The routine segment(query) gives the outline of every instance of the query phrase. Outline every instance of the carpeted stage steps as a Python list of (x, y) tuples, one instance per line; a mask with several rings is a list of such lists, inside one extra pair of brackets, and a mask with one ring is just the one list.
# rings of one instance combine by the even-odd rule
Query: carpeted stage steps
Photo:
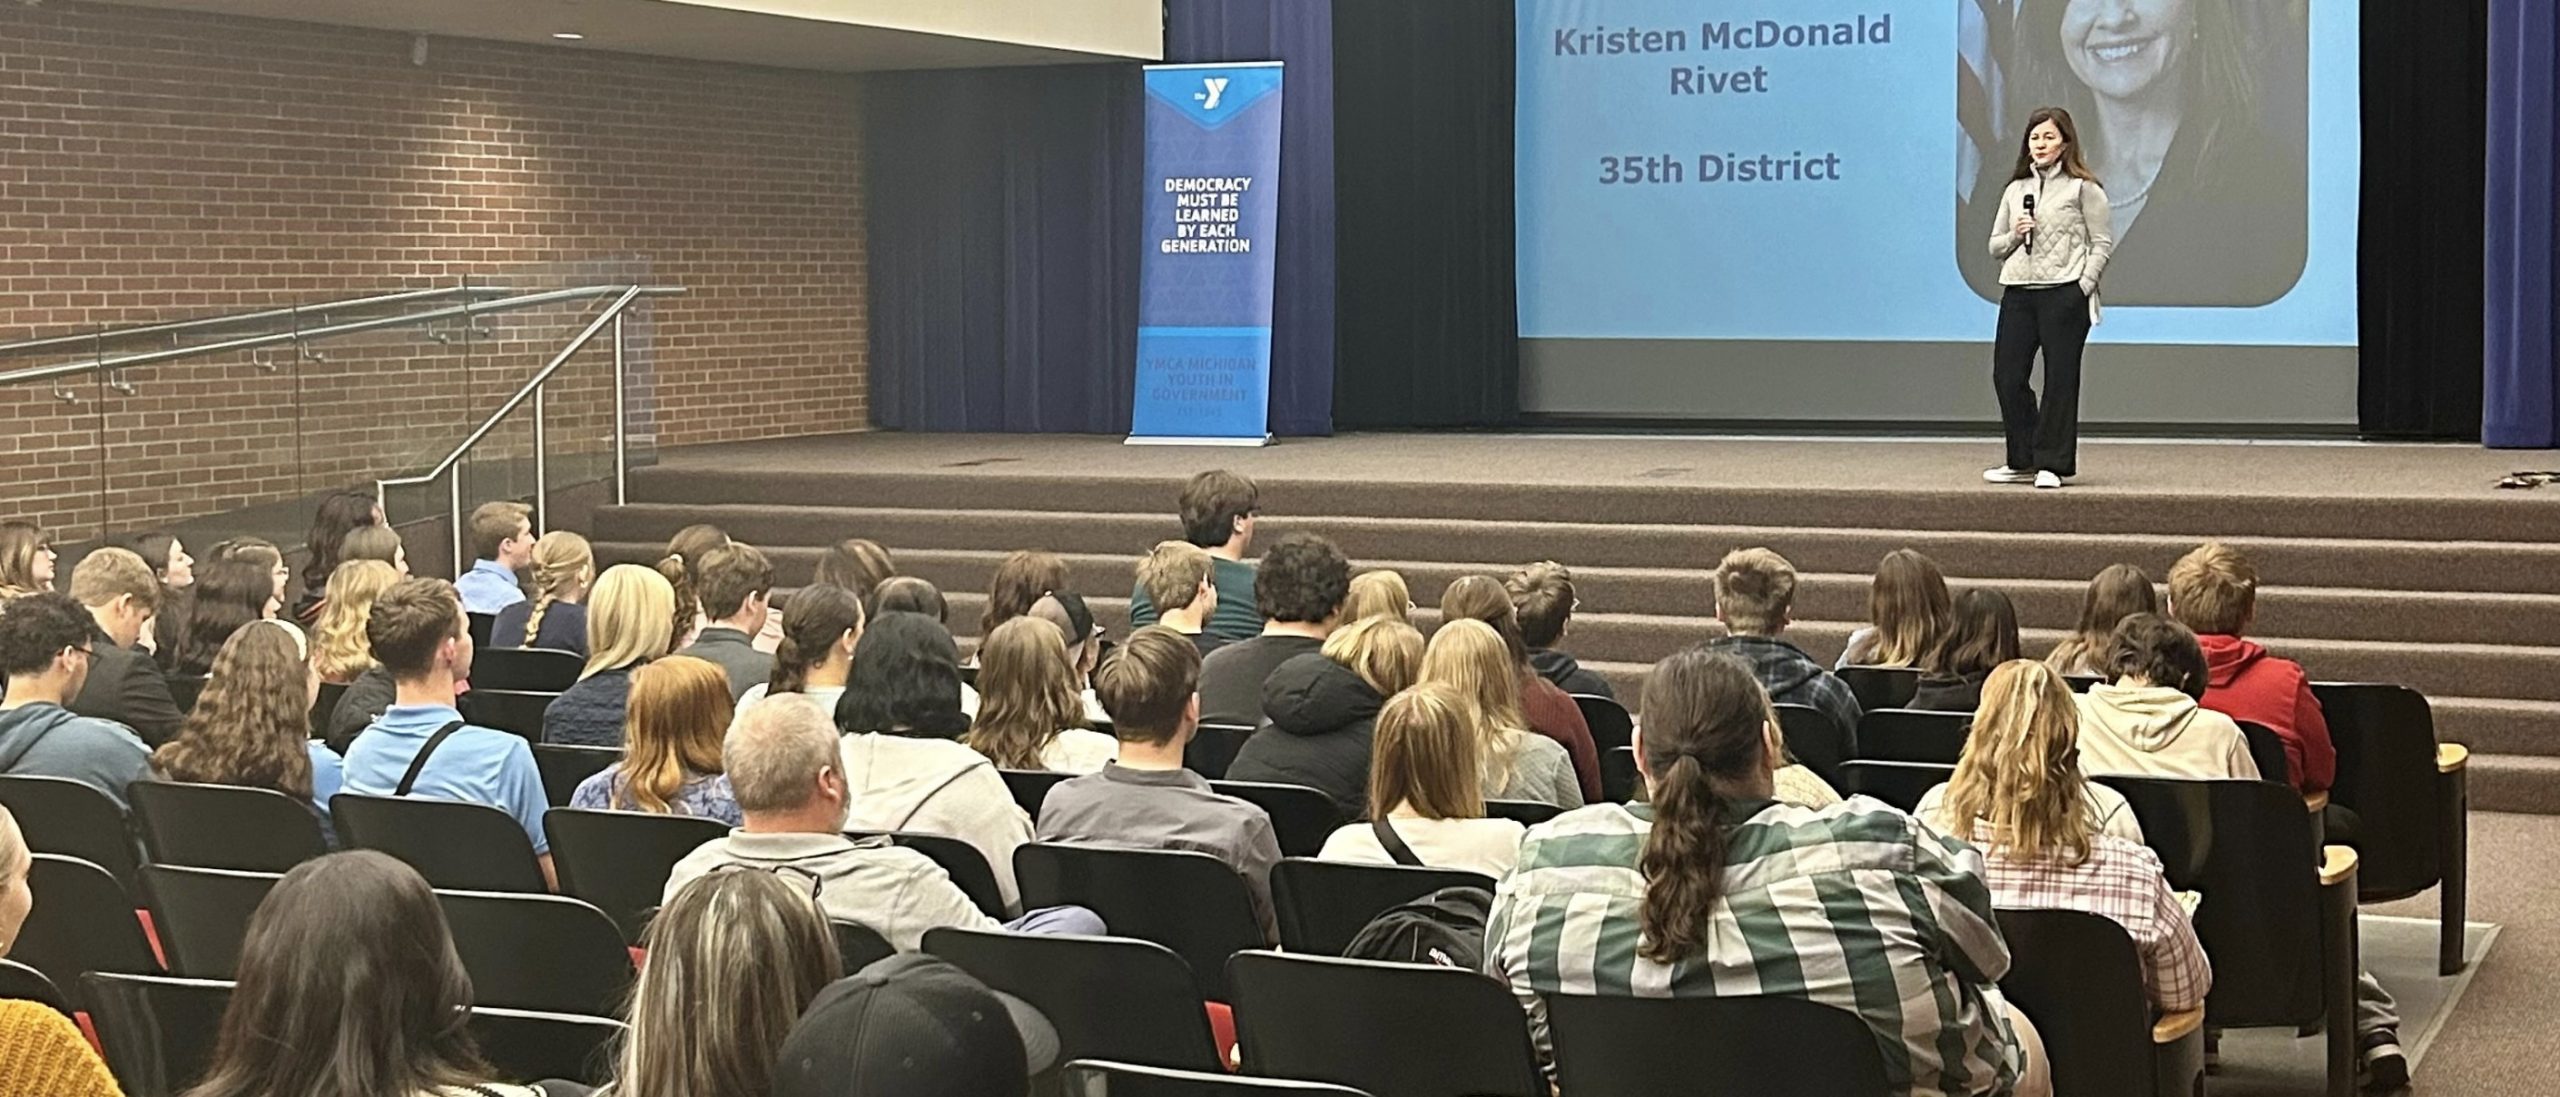
[[(1908, 545), (1933, 555), (1958, 585), (1993, 583), (2017, 601), (2031, 651), (2041, 652), (2074, 621), (2085, 579), (2109, 562), (2132, 561), (2160, 578), (2174, 559), (2210, 534), (2248, 550), (2268, 580), (2256, 634), (2324, 680), (2400, 681), (2433, 699), (2440, 737), (2472, 746), (2475, 807), (2560, 813), (2560, 547), (2548, 536), (2550, 508), (2502, 506), (2500, 499), (2395, 499), (2380, 507), (2320, 498), (2125, 492), (1939, 491), (1508, 483), (1414, 484), (1289, 476), (1255, 469), (1265, 508), (1262, 539), (1305, 528), (1332, 537), (1359, 567), (1400, 570), (1426, 608), (1452, 578), (1552, 557), (1573, 567), (1583, 607), (1564, 646), (1636, 697), (1644, 668), (1661, 655), (1715, 633), (1708, 568), (1730, 547), (1762, 543), (1787, 554), (1803, 574), (1792, 640), (1828, 661), (1863, 616), (1867, 576), (1882, 553)], [(935, 581), (950, 596), (954, 632), (973, 637), (988, 576), (1007, 550), (1033, 546), (1065, 554), (1100, 618), (1121, 632), (1137, 555), (1180, 531), (1170, 513), (1180, 476), (1088, 474), (1066, 467), (965, 471), (864, 468), (856, 461), (749, 467), (674, 461), (633, 473), (632, 504), (600, 510), (592, 532), (605, 562), (652, 560), (677, 527), (706, 520), (774, 554), (785, 588), (805, 582), (820, 546), (853, 535), (889, 546), (903, 571)]]

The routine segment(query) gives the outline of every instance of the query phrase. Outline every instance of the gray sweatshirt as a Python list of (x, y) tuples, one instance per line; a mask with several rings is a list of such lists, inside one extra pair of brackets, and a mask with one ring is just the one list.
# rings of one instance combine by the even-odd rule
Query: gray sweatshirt
[[(2093, 299), (2114, 246), (2110, 208), (2104, 189), (2096, 183), (2069, 175), (2058, 168), (2038, 169), (2025, 179), (2013, 180), (2004, 192), (1989, 241), (1990, 256), (2003, 261), (2000, 283), (2011, 286), (2050, 286), (2076, 283)], [(2037, 222), (2030, 251), (2014, 229), (2017, 218), (2026, 214), (2025, 197), (2031, 193), (2037, 196), (2033, 215)]]
[(148, 775), (150, 751), (130, 729), (113, 721), (79, 716), (55, 703), (37, 702), (0, 712), (0, 775), (65, 777), (97, 787), (121, 807), (126, 804), (126, 785)]

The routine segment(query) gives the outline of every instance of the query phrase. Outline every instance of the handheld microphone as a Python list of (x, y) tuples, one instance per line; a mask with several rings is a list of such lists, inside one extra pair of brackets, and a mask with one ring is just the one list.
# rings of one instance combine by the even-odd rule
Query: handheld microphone
[[(2032, 193), (2023, 194), (2024, 210), (2028, 217), (2033, 218), (2036, 205), (2036, 196)], [(2024, 247), (2027, 252), (2032, 253), (2033, 247), (2033, 230), (2031, 229), (2025, 234)]]

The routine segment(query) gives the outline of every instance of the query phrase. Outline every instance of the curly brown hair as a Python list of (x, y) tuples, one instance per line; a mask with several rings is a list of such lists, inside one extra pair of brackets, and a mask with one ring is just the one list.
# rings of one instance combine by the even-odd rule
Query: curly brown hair
[(212, 663), (210, 678), (176, 738), (158, 748), (153, 758), (155, 768), (172, 780), (271, 789), (304, 801), (312, 797), (312, 767), (306, 744), (310, 736), (310, 671), (295, 636), (283, 625), (255, 621), (236, 630), (222, 646)]

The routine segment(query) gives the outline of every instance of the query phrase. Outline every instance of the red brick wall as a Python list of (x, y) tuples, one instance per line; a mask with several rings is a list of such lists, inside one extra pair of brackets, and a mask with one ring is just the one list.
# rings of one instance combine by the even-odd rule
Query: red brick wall
[[(852, 429), (866, 424), (866, 269), (855, 87), (852, 77), (437, 38), (423, 67), (411, 65), (409, 35), (74, 3), (26, 8), (0, 4), (0, 341), (477, 280), (538, 288), (636, 280), (687, 287), (631, 321), (635, 427), (670, 445)], [(424, 456), (451, 446), (581, 327), (590, 307), (484, 318), (485, 334), (443, 344), (404, 330), (320, 345), (321, 360), (243, 354), (128, 370), (133, 397), (84, 380), (65, 403), (40, 384), (0, 387), (0, 517), (28, 517), (73, 540), (415, 470)], [(604, 341), (566, 367), (548, 398), (553, 450), (599, 450), (609, 429), (610, 345)], [(530, 484), (492, 471), (465, 483), (470, 496), (520, 493)], [(517, 415), (492, 456), (524, 451), (528, 429)], [(0, 360), (8, 370), (81, 357), (60, 352)]]

